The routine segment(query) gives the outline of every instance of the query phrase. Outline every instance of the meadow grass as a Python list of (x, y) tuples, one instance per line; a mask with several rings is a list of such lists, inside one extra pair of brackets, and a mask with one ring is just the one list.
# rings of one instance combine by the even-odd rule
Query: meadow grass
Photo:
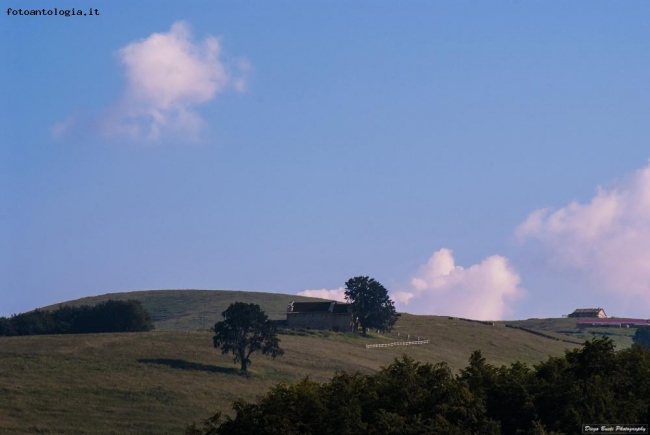
[[(471, 352), (480, 348), (490, 362), (499, 365), (519, 359), (533, 364), (553, 355), (560, 355), (568, 345), (502, 327), (490, 327), (477, 324), (457, 323), (441, 317), (404, 315), (397, 325), (401, 336), (374, 334), (366, 338), (342, 333), (307, 331), (294, 331), (295, 335), (281, 334), (281, 345), (287, 353), (275, 360), (254, 354), (250, 377), (241, 376), (231, 357), (212, 347), (210, 331), (157, 331), (137, 333), (7, 337), (0, 339), (0, 433), (105, 434), (151, 434), (180, 433), (189, 423), (207, 418), (217, 411), (230, 412), (230, 403), (237, 398), (253, 400), (278, 382), (295, 382), (307, 376), (316, 381), (326, 381), (337, 371), (372, 373), (405, 353), (422, 362), (447, 362), (454, 371), (464, 367)], [(425, 335), (432, 341), (427, 345), (366, 349), (365, 344), (403, 340), (409, 333)]]
[[(517, 329), (507, 328), (500, 321), (491, 326), (446, 317), (402, 315), (391, 334), (370, 333), (369, 337), (348, 333), (308, 330), (282, 330), (279, 335), (285, 355), (274, 360), (258, 354), (253, 355), (250, 376), (240, 376), (231, 356), (212, 348), (212, 331), (195, 329), (206, 322), (200, 318), (211, 308), (211, 325), (234, 299), (258, 303), (276, 318), (281, 318), (288, 302), (299, 298), (291, 295), (276, 295), (244, 292), (188, 292), (171, 291), (121, 294), (123, 299), (142, 299), (152, 310), (158, 330), (140, 333), (0, 337), (0, 433), (15, 434), (37, 433), (48, 434), (180, 434), (189, 423), (201, 421), (219, 411), (229, 414), (232, 400), (240, 398), (254, 400), (279, 382), (294, 383), (307, 376), (314, 381), (328, 381), (336, 371), (373, 373), (405, 354), (421, 362), (446, 362), (454, 372), (465, 367), (472, 351), (480, 349), (489, 363), (496, 365), (508, 364), (517, 360), (532, 364), (557, 356), (577, 345), (537, 336)], [(579, 338), (572, 330), (576, 322), (566, 319), (531, 319), (518, 325), (566, 337)], [(366, 344), (413, 340), (430, 339), (430, 344), (367, 349)], [(629, 331), (609, 331), (628, 335), (617, 337), (623, 347), (630, 340)], [(591, 332), (580, 330), (586, 339)], [(109, 299), (111, 295), (95, 302)]]
[(617, 327), (596, 327), (578, 328), (576, 325), (577, 318), (549, 318), (545, 319), (531, 319), (515, 321), (499, 322), (505, 324), (512, 324), (552, 335), (562, 339), (566, 339), (579, 342), (583, 342), (594, 337), (605, 336), (611, 338), (618, 349), (624, 349), (630, 347), (633, 343), (632, 338), (635, 334), (636, 328)]

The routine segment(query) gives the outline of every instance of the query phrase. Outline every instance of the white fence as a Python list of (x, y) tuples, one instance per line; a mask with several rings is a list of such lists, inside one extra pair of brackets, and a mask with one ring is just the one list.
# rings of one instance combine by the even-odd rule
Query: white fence
[(406, 346), (411, 345), (428, 344), (429, 342), (428, 338), (427, 340), (410, 341), (406, 342), (397, 342), (382, 344), (372, 344), (366, 345), (366, 348), (393, 347), (391, 346)]

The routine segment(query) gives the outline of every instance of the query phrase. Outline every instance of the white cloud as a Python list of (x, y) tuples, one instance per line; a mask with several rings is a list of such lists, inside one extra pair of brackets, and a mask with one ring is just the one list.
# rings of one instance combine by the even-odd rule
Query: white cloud
[[(123, 99), (112, 110), (106, 126), (106, 131), (110, 134), (126, 135), (134, 139), (158, 140), (164, 134), (176, 134), (191, 139), (197, 139), (204, 123), (199, 114), (195, 111), (196, 107), (211, 100), (230, 85), (233, 80), (228, 73), (225, 64), (220, 60), (221, 46), (220, 40), (210, 35), (199, 43), (193, 43), (188, 23), (183, 22), (175, 22), (168, 33), (154, 33), (147, 38), (127, 45), (118, 51), (118, 57), (125, 70), (127, 86)], [(239, 89), (243, 89), (238, 78), (233, 85)]]
[(251, 64), (249, 60), (245, 58), (240, 58), (236, 63), (236, 69), (238, 72), (238, 76), (234, 80), (234, 88), (239, 92), (247, 92), (247, 82), (246, 77), (251, 69)]
[[(117, 57), (124, 70), (126, 86), (122, 96), (97, 120), (90, 123), (99, 125), (103, 134), (109, 137), (124, 137), (134, 140), (155, 141), (163, 138), (174, 137), (186, 140), (198, 140), (205, 124), (204, 120), (197, 111), (198, 107), (212, 100), (219, 94), (231, 88), (239, 92), (246, 91), (246, 77), (251, 64), (244, 58), (235, 61), (230, 68), (222, 59), (222, 48), (220, 40), (213, 36), (208, 36), (198, 43), (193, 41), (189, 24), (180, 21), (173, 24), (169, 32), (152, 34), (146, 38), (131, 43), (117, 51)], [(63, 137), (74, 125), (70, 118), (51, 127), (51, 134), (55, 137)]]
[(70, 130), (71, 130), (76, 126), (77, 122), (77, 118), (71, 115), (66, 119), (60, 122), (56, 123), (50, 128), (50, 135), (56, 139), (60, 139), (66, 136)]
[(320, 298), (334, 300), (338, 301), (345, 302), (345, 289), (342, 287), (334, 289), (309, 289), (299, 292), (298, 295), (310, 297)]
[(607, 188), (599, 188), (588, 204), (573, 202), (558, 210), (541, 209), (530, 214), (526, 221), (518, 226), (516, 233), (520, 240), (539, 240), (553, 266), (578, 271), (591, 280), (594, 287), (614, 295), (634, 296), (638, 305), (640, 297), (645, 304), (650, 303), (650, 164)]
[(414, 296), (413, 292), (399, 291), (391, 294), (390, 293), (390, 298), (398, 305), (407, 304)]
[(498, 320), (511, 313), (510, 304), (523, 294), (523, 289), (519, 287), (520, 277), (509, 264), (507, 259), (498, 255), (491, 256), (479, 263), (466, 268), (456, 265), (451, 250), (443, 248), (433, 254), (425, 265), (421, 266), (418, 272), (411, 280), (411, 290), (398, 292), (392, 295), (398, 309), (416, 314), (427, 314), (446, 315), (488, 320)]

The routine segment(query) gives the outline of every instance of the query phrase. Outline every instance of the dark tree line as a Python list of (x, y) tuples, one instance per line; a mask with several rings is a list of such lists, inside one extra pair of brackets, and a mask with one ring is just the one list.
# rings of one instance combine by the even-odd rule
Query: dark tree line
[(137, 300), (120, 301), (110, 300), (93, 306), (62, 306), (55, 310), (36, 310), (8, 317), (0, 317), (0, 336), (11, 336), (57, 334), (103, 333), (108, 332), (132, 332), (147, 331), (154, 328), (148, 313)]
[(637, 328), (633, 337), (633, 342), (647, 348), (650, 348), (650, 326), (641, 327)]
[(306, 379), (294, 385), (278, 384), (255, 403), (239, 400), (233, 403), (234, 416), (225, 418), (219, 413), (204, 422), (200, 428), (194, 425), (187, 429), (187, 435), (266, 434), (321, 434), (325, 435), (382, 434), (507, 434), (518, 435), (580, 433), (582, 423), (648, 423), (650, 419), (650, 350), (638, 345), (616, 353), (612, 340), (604, 337), (586, 341), (582, 347), (568, 352), (562, 357), (553, 357), (532, 367), (518, 361), (508, 366), (496, 367), (488, 364), (479, 351), (473, 353), (466, 368), (454, 375), (446, 364), (421, 364), (406, 356), (375, 374), (369, 375), (337, 373), (329, 383), (317, 383)]

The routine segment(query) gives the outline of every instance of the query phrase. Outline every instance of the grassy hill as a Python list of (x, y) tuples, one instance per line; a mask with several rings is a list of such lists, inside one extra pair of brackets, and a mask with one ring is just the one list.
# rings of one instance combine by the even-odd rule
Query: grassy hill
[(284, 319), (288, 304), (292, 301), (323, 301), (321, 299), (285, 294), (225, 290), (151, 290), (108, 294), (83, 298), (43, 307), (45, 309), (53, 309), (63, 306), (92, 305), (110, 300), (123, 300), (134, 299), (140, 301), (149, 312), (157, 330), (192, 330), (209, 328), (213, 326), (215, 322), (222, 320), (221, 314), (232, 302), (258, 303), (271, 319)]
[(540, 332), (563, 339), (581, 343), (595, 336), (609, 336), (620, 350), (632, 346), (632, 337), (637, 329), (633, 328), (608, 327), (606, 328), (600, 327), (580, 328), (576, 327), (576, 318), (549, 318), (547, 319), (533, 319), (504, 322), (498, 322), (500, 323), (513, 325)]
[[(280, 337), (286, 355), (275, 360), (254, 354), (250, 377), (239, 376), (230, 356), (223, 355), (212, 347), (210, 330), (196, 330), (217, 321), (228, 304), (236, 300), (259, 303), (273, 318), (282, 318), (289, 301), (307, 299), (295, 296), (245, 292), (195, 291), (170, 290), (113, 294), (67, 302), (71, 304), (94, 303), (109, 299), (138, 299), (150, 310), (159, 330), (143, 333), (0, 337), (0, 433), (93, 434), (179, 434), (191, 422), (206, 418), (217, 411), (229, 412), (230, 403), (237, 398), (253, 399), (278, 382), (295, 382), (306, 376), (318, 381), (326, 381), (336, 371), (374, 372), (405, 353), (423, 362), (447, 362), (454, 371), (466, 366), (471, 351), (480, 349), (491, 364), (500, 365), (519, 360), (533, 364), (576, 346), (571, 343), (542, 337), (520, 329), (506, 328), (503, 323), (511, 323), (573, 339), (572, 322), (565, 319), (534, 319), (516, 322), (499, 322), (489, 325), (446, 317), (403, 315), (390, 335), (372, 334), (368, 339), (352, 334), (304, 330), (284, 331)], [(407, 340), (427, 337), (431, 342), (425, 345), (366, 349), (366, 344)]]

